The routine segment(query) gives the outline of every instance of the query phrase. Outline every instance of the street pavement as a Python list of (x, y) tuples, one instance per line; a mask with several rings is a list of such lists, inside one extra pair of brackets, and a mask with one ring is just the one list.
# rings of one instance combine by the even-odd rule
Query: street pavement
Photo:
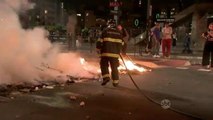
[[(157, 58), (159, 59), (152, 58), (136, 57), (132, 57), (136, 63), (153, 69), (151, 70), (153, 71), (131, 75), (142, 91), (137, 90), (127, 75), (121, 75), (120, 86), (117, 88), (112, 87), (111, 83), (104, 87), (102, 87), (100, 81), (92, 80), (85, 82), (62, 86), (57, 86), (53, 88), (46, 89), (42, 89), (32, 93), (25, 93), (25, 94), (17, 92), (12, 94), (8, 97), (0, 97), (0, 120), (91, 120), (157, 120), (184, 120), (207, 119), (212, 120), (213, 118), (212, 114), (213, 106), (212, 80), (213, 72), (199, 71), (200, 66), (191, 66), (187, 60), (165, 59)], [(98, 66), (98, 57), (94, 52), (90, 54), (90, 51), (74, 51), (84, 57), (89, 62), (94, 63)], [(163, 101), (169, 102), (168, 110), (160, 105)]]
[(89, 81), (82, 83), (77, 83), (67, 86), (59, 86), (52, 89), (45, 89), (38, 91), (34, 93), (26, 94), (15, 94), (12, 99), (8, 99), (4, 98), (6, 100), (0, 103), (0, 112), (1, 120), (91, 120), (153, 120), (157, 119), (160, 120), (193, 120), (195, 119), (169, 110), (163, 109), (162, 107), (147, 100), (141, 93), (134, 89), (129, 88), (125, 86), (121, 86), (117, 88), (112, 87), (110, 84), (105, 87), (100, 86), (100, 82), (96, 81)]
[[(210, 70), (203, 69), (199, 63), (200, 62), (200, 57), (194, 57), (190, 56), (190, 58), (186, 57), (178, 57), (173, 55), (170, 59), (157, 58), (153, 58), (150, 56), (142, 56), (130, 54), (130, 57), (137, 63), (141, 65), (153, 68), (153, 71), (148, 74), (144, 75), (139, 75), (134, 78), (138, 83), (140, 87), (149, 93), (156, 93), (150, 95), (155, 101), (159, 103), (163, 100), (170, 96), (173, 102), (172, 106), (176, 111), (183, 112), (196, 116), (203, 119), (213, 119), (212, 113), (213, 109), (212, 105), (213, 98), (213, 94), (209, 91), (212, 91), (212, 82), (213, 70), (209, 71)], [(80, 52), (83, 56), (85, 56), (85, 52)], [(194, 64), (193, 61), (199, 61), (198, 63)], [(95, 52), (89, 54), (93, 54), (95, 57)], [(128, 80), (128, 77), (123, 80)], [(95, 61), (94, 57), (92, 60)], [(129, 83), (125, 81), (124, 83)], [(88, 51), (87, 56), (87, 57), (89, 53)]]
[[(133, 61), (134, 61), (140, 65), (152, 68), (152, 72), (144, 73), (140, 75), (133, 76), (134, 79), (139, 86), (154, 102), (159, 103), (166, 99), (170, 100), (172, 109), (176, 111), (180, 112), (200, 118), (205, 119), (213, 119), (212, 111), (213, 111), (213, 96), (212, 90), (213, 78), (212, 80), (213, 74), (213, 70), (203, 69), (201, 65), (192, 65), (189, 60), (179, 59), (167, 59), (147, 57), (136, 56), (132, 56)], [(134, 88), (133, 84), (129, 83), (130, 79), (127, 76), (122, 79), (121, 85), (126, 86), (130, 88)]]

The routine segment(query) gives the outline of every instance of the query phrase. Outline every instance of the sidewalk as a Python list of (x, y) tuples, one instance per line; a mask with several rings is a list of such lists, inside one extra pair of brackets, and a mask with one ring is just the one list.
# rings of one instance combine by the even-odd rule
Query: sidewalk
[(201, 64), (202, 59), (203, 58), (199, 56), (185, 55), (171, 55), (170, 59), (165, 59), (161, 57), (159, 58), (154, 58), (149, 54), (143, 54), (142, 56), (138, 54), (132, 53), (127, 53), (127, 55), (131, 56), (133, 58), (140, 59), (142, 60), (156, 62), (156, 61), (160, 62), (164, 62), (171, 63), (171, 64), (167, 64), (170, 65), (172, 65), (172, 64), (173, 62), (175, 64), (173, 64), (175, 66), (187, 66)]
[[(201, 64), (202, 59), (202, 55), (199, 53), (200, 54), (195, 53), (197, 54), (188, 54), (176, 53), (172, 53), (171, 58), (171, 60), (182, 60), (189, 61), (192, 65), (195, 64)], [(148, 54), (144, 53), (143, 53), (142, 57), (138, 52), (137, 49), (134, 54), (134, 49), (132, 45), (130, 46), (129, 46), (127, 55), (129, 55), (133, 57), (147, 59), (153, 60), (156, 58), (151, 58), (153, 57)], [(88, 43), (83, 43), (81, 47), (77, 49), (77, 53), (78, 52), (82, 53), (86, 51), (87, 55), (88, 54), (96, 55), (95, 46), (95, 42), (92, 47), (92, 49)], [(68, 52), (67, 47), (67, 46), (68, 45), (64, 44), (59, 45), (61, 46), (63, 52)]]

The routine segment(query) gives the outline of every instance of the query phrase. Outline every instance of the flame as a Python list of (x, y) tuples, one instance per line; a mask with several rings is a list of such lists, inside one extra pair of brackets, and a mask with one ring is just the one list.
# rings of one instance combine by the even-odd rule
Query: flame
[(80, 62), (84, 69), (84, 70), (92, 72), (93, 71), (94, 72), (101, 73), (101, 71), (99, 68), (98, 71), (96, 67), (89, 64), (88, 64), (84, 58), (80, 58)]
[[(120, 70), (126, 70), (126, 68), (127, 67), (128, 70), (132, 71), (145, 72), (147, 71), (145, 68), (137, 66), (136, 64), (129, 60), (125, 60), (124, 58), (125, 65), (121, 62), (123, 61), (121, 59), (120, 62), (121, 63), (123, 64), (120, 64), (121, 65), (117, 68)], [(125, 66), (126, 65), (126, 67)]]
[(84, 58), (80, 58), (80, 62), (82, 66), (83, 64), (83, 68), (86, 70), (89, 70), (87, 66), (87, 63), (85, 59)]
[[(123, 64), (122, 60), (120, 59), (119, 58), (120, 63), (120, 67), (119, 65), (118, 70), (121, 72), (126, 71), (126, 68), (127, 67), (128, 70), (130, 71), (145, 72), (148, 70), (144, 68), (136, 65), (136, 64), (129, 60), (124, 59), (125, 64), (125, 65)], [(83, 66), (84, 69), (88, 71), (92, 70), (93, 67), (87, 63), (85, 59), (84, 58), (80, 58), (80, 62)], [(101, 73), (101, 70), (99, 69), (95, 72), (100, 73)], [(109, 69), (110, 71), (112, 70), (110, 69)], [(126, 66), (125, 68), (125, 66), (126, 65)]]
[(86, 62), (84, 58), (80, 58), (80, 62), (83, 66)]

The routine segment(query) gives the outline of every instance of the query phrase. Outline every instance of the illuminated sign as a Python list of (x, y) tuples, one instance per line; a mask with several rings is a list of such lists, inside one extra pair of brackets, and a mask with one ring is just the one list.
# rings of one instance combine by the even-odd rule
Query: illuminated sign
[(134, 21), (134, 23), (133, 23), (135, 27), (139, 27), (140, 25), (140, 21), (137, 17)]
[(118, 2), (113, 1), (115, 2), (110, 2), (109, 5), (111, 7), (118, 7), (123, 5), (123, 3), (121, 2), (116, 1)]
[(159, 18), (158, 17), (157, 22), (168, 22), (172, 23), (176, 21), (175, 20), (174, 18)]

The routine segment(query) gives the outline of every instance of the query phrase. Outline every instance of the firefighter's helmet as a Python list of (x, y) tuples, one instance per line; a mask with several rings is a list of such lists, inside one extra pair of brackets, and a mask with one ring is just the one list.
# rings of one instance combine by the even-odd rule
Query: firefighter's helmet
[(110, 27), (116, 27), (116, 23), (114, 19), (109, 19), (107, 22), (107, 26)]

